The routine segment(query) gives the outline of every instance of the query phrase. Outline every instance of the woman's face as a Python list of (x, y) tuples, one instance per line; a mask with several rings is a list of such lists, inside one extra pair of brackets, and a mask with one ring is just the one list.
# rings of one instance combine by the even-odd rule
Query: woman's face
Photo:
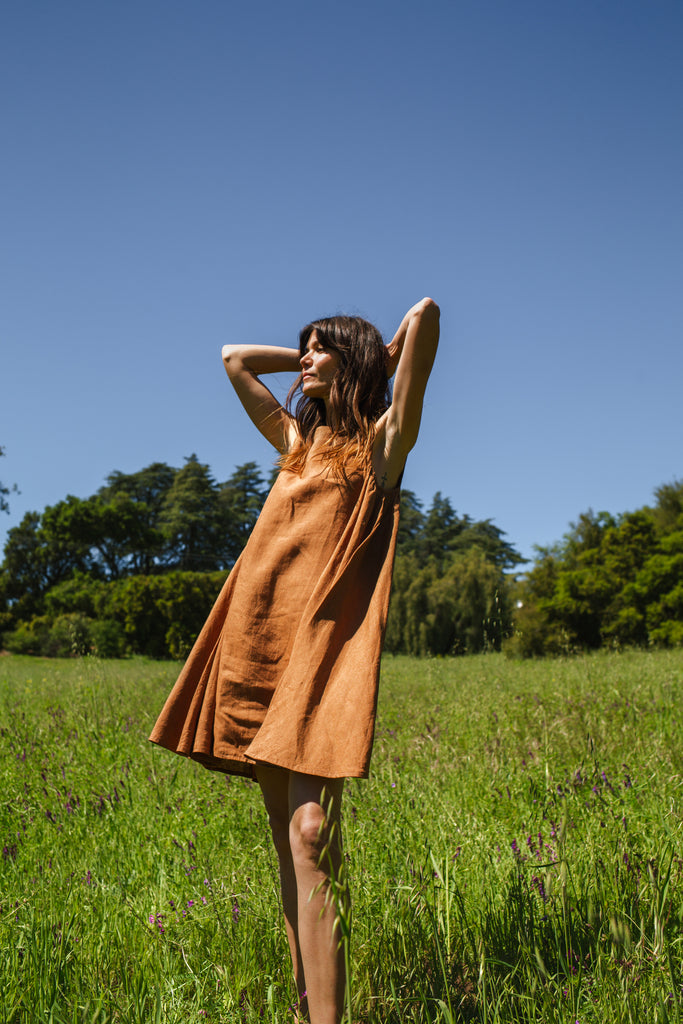
[(332, 382), (341, 364), (341, 358), (338, 352), (324, 346), (318, 337), (317, 331), (313, 330), (308, 340), (306, 350), (300, 360), (302, 371), (302, 391), (306, 396), (325, 399), (329, 397)]

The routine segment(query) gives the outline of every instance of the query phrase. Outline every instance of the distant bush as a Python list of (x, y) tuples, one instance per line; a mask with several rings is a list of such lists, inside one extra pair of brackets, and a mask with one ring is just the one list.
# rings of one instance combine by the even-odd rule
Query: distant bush
[(113, 619), (103, 619), (90, 622), (90, 652), (102, 658), (122, 658), (128, 651), (125, 636), (121, 625)]
[(46, 654), (48, 646), (51, 625), (47, 617), (37, 617), (26, 623), (20, 623), (16, 629), (4, 632), (2, 637), (3, 647), (12, 653), (41, 656)]
[(133, 653), (161, 659), (182, 659), (187, 655), (207, 616), (226, 577), (225, 571), (209, 573), (172, 572), (162, 576), (136, 576), (108, 583), (78, 576), (57, 585), (46, 596), (46, 613), (3, 633), (3, 646), (13, 653), (55, 657), (68, 657), (92, 653), (102, 657), (119, 657)]
[(39, 617), (3, 635), (3, 646), (12, 653), (51, 657), (70, 657), (95, 654), (101, 657), (123, 657), (127, 652), (125, 637), (120, 624), (112, 620), (94, 620), (77, 611), (60, 615), (51, 624), (46, 616)]
[(162, 576), (135, 576), (109, 585), (105, 604), (106, 617), (119, 623), (127, 644), (132, 652), (155, 658), (182, 658), (186, 656), (194, 640), (200, 631), (226, 577), (225, 571), (210, 573), (172, 572)]
[(90, 625), (92, 620), (77, 611), (59, 616), (53, 624), (48, 635), (48, 649), (45, 653), (58, 657), (79, 656), (89, 653), (90, 649)]

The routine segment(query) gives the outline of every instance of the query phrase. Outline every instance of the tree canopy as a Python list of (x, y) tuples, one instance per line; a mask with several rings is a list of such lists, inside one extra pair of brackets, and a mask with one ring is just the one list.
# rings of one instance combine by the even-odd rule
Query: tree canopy
[(511, 625), (508, 572), (525, 561), (490, 519), (477, 521), (456, 512), (448, 498), (437, 491), (426, 513), (414, 492), (405, 489), (401, 496), (401, 518), (385, 647), (390, 652), (427, 655), (475, 653), (487, 649), (499, 649)]
[(525, 655), (559, 653), (610, 646), (639, 645), (673, 645), (683, 643), (683, 481), (674, 481), (655, 490), (655, 505), (617, 516), (590, 510), (579, 517), (559, 544), (549, 548), (539, 548), (536, 562), (518, 589), (514, 649)]

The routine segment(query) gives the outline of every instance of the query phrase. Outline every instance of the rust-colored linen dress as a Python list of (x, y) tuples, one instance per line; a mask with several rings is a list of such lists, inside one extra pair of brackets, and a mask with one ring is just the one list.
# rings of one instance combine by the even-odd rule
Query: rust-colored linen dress
[(385, 493), (377, 484), (371, 466), (350, 468), (343, 479), (322, 461), (319, 450), (329, 431), (319, 427), (302, 475), (282, 470), (273, 486), (247, 544), (229, 576), (166, 703), (150, 737), (152, 741), (222, 772), (253, 777), (257, 761), (326, 778), (367, 777), (373, 740), (381, 648), (385, 630), (398, 525), (399, 487)]

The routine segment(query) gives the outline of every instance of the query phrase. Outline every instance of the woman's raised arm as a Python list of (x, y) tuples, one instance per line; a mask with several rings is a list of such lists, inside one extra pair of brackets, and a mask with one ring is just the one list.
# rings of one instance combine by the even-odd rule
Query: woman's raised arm
[(227, 373), (238, 397), (255, 426), (279, 452), (284, 453), (295, 440), (297, 435), (295, 421), (260, 379), (260, 374), (283, 372), (300, 372), (300, 354), (298, 349), (260, 345), (223, 345), (222, 358)]
[(397, 485), (408, 454), (416, 442), (419, 430), (425, 390), (435, 357), (439, 338), (439, 307), (431, 298), (424, 298), (407, 312), (391, 343), (386, 348), (388, 373), (396, 375), (391, 406), (377, 424), (377, 433), (373, 455), (373, 468), (380, 485), (387, 489)]

